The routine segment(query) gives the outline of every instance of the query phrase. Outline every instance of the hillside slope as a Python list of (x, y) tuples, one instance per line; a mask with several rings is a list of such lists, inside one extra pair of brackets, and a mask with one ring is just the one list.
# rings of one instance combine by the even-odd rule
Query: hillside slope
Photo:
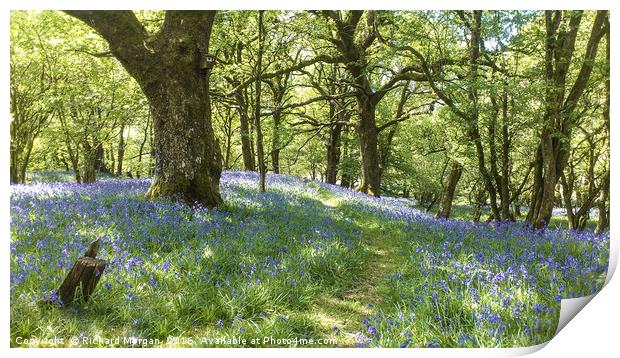
[[(600, 290), (606, 274), (610, 236), (559, 230), (533, 231), (519, 223), (485, 224), (433, 219), (398, 199), (374, 198), (334, 186), (283, 175), (268, 175), (268, 193), (258, 193), (256, 172), (224, 172), (221, 189), (226, 205), (213, 210), (166, 201), (144, 201), (148, 180), (108, 180), (89, 185), (61, 183), (11, 186), (11, 346), (46, 345), (39, 342), (17, 342), (18, 337), (65, 337), (67, 346), (71, 337), (135, 337), (152, 339), (138, 344), (161, 346), (236, 346), (231, 337), (246, 338), (245, 346), (314, 346), (318, 345), (359, 346), (526, 346), (550, 339), (557, 323), (560, 298), (586, 295)], [(109, 262), (92, 301), (68, 308), (36, 305), (38, 299), (52, 296), (72, 263), (95, 237), (103, 239), (102, 257)], [(88, 339), (80, 342), (84, 346), (110, 345), (104, 341)], [(251, 342), (252, 337), (272, 337), (263, 342)], [(132, 345), (122, 341), (112, 345)]]

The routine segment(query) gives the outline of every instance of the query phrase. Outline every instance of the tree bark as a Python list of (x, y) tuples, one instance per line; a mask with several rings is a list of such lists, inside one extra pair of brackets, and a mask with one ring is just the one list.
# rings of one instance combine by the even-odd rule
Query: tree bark
[(90, 244), (88, 249), (84, 256), (78, 259), (62, 283), (58, 290), (58, 296), (62, 305), (70, 305), (76, 298), (88, 301), (90, 296), (94, 291), (106, 267), (106, 261), (96, 258), (99, 247), (99, 239)]

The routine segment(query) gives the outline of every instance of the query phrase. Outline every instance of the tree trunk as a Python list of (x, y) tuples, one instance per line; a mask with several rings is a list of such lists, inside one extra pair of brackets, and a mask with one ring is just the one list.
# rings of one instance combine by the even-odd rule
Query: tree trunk
[[(388, 128), (390, 128), (385, 138), (385, 142), (381, 145), (379, 149), (380, 155), (380, 163), (379, 167), (381, 180), (383, 179), (383, 175), (387, 168), (389, 164), (391, 151), (392, 151), (392, 145), (398, 126), (397, 122)], [(409, 97), (409, 93), (408, 88), (411, 81), (406, 81), (401, 92), (401, 96), (398, 104), (396, 113), (394, 118), (399, 118), (404, 115), (404, 110), (406, 102)]]
[(542, 195), (542, 175), (543, 171), (542, 164), (542, 147), (540, 144), (537, 148), (536, 155), (534, 163), (534, 171), (533, 175), (534, 181), (531, 191), (530, 204), (529, 202), (528, 212), (526, 218), (526, 222), (533, 223), (538, 215), (540, 208), (541, 201)]
[(499, 116), (500, 108), (494, 95), (491, 93), (492, 113), (489, 128), (488, 136), (490, 157), (489, 159), (491, 171), (500, 201), (499, 213), (501, 221), (513, 220), (510, 210), (510, 197), (508, 176), (509, 174), (509, 162), (510, 140), (508, 132), (508, 102), (506, 85), (505, 83), (502, 95), (501, 104), (501, 115), (502, 119), (501, 128), (501, 157), (500, 168), (498, 168), (498, 151), (496, 143), (496, 133), (497, 121)]
[(215, 206), (222, 202), (218, 187), (221, 170), (217, 147), (211, 127), (205, 125), (205, 121), (210, 124), (208, 109), (208, 96), (207, 89), (196, 82), (193, 76), (199, 74), (192, 74), (182, 82), (179, 73), (170, 73), (168, 77), (160, 79), (161, 85), (149, 95), (153, 114), (155, 138), (154, 143), (155, 159), (154, 180), (146, 195), (151, 198), (181, 196), (185, 201), (202, 203), (210, 207)]
[(444, 188), (439, 205), (439, 209), (436, 216), (439, 218), (448, 218), (450, 215), (452, 204), (454, 197), (457, 185), (460, 179), (463, 169), (462, 165), (455, 161), (453, 161), (446, 185)]
[(273, 118), (272, 145), (271, 155), (272, 165), (272, 169), (275, 174), (280, 174), (280, 159), (279, 161), (280, 155), (281, 146), (280, 135), (281, 115), (281, 111), (277, 110), (274, 111)]
[(609, 172), (609, 168), (604, 175), (603, 180), (601, 187), (599, 199), (598, 204), (599, 216), (596, 231), (598, 233), (608, 229), (609, 227), (609, 218), (607, 202), (609, 198), (610, 170)]
[(565, 207), (569, 229), (575, 229), (577, 225), (576, 224), (575, 216), (574, 211), (572, 204), (573, 182), (572, 177), (569, 181), (566, 177), (566, 175), (562, 175), (561, 180), (562, 191), (562, 195), (564, 200)]
[(270, 151), (273, 172), (279, 174), (281, 170), (280, 165), (280, 153), (286, 144), (283, 146), (281, 139), (281, 127), (283, 120), (283, 113), (281, 108), (286, 100), (285, 96), (288, 90), (289, 73), (285, 73), (267, 82), (271, 90), (273, 96), (274, 106), (272, 118), (273, 120), (272, 130), (271, 153)]
[[(375, 111), (377, 103), (382, 99), (386, 92), (374, 91), (369, 78), (369, 67), (367, 61), (367, 50), (377, 37), (376, 27), (373, 29), (374, 13), (368, 11), (365, 26), (358, 29), (358, 25), (365, 11), (353, 10), (346, 15), (346, 19), (342, 19), (341, 15), (334, 11), (323, 11), (324, 15), (332, 20), (336, 26), (337, 39), (334, 39), (338, 50), (343, 57), (345, 66), (355, 85), (358, 117), (357, 129), (360, 142), (361, 170), (361, 180), (358, 186), (357, 190), (376, 197), (380, 196), (380, 173), (378, 153), (378, 129), (376, 125)], [(360, 34), (364, 39), (357, 41)]]
[(88, 139), (84, 139), (82, 146), (83, 159), (81, 164), (82, 164), (80, 169), (82, 182), (86, 184), (96, 182), (96, 160), (97, 156), (96, 149), (89, 143)]
[[(352, 180), (349, 172), (346, 167), (341, 171), (340, 186), (346, 188), (350, 188), (352, 184)], [(348, 160), (349, 154), (349, 141), (345, 131), (344, 136), (341, 133), (341, 145), (343, 149), (342, 152), (342, 157), (346, 164)]]
[(95, 167), (96, 171), (101, 172), (107, 173), (111, 171), (106, 167), (105, 152), (106, 152), (103, 145), (103, 143), (99, 142), (98, 142), (96, 146), (95, 161)]
[[(482, 140), (479, 128), (478, 91), (478, 85), (477, 81), (478, 75), (478, 61), (480, 54), (481, 30), (481, 11), (476, 9), (473, 13), (473, 21), (471, 27), (470, 51), (469, 66), (469, 76), (471, 83), (468, 90), (468, 96), (471, 108), (469, 117), (470, 120), (468, 132), (470, 138), (473, 142), (477, 153), (479, 171), (489, 195), (492, 216), (496, 221), (501, 219), (497, 205), (497, 193), (491, 177), (486, 167), (484, 149), (482, 145)], [(493, 147), (492, 154), (496, 154)]]
[[(609, 228), (609, 216), (607, 202), (609, 200), (610, 180), (610, 170), (611, 162), (610, 162), (603, 176), (600, 186), (600, 192), (598, 202), (599, 217), (595, 232), (599, 233)], [(606, 100), (603, 115), (605, 122), (606, 135), (609, 136), (610, 132), (610, 76), (609, 78), (610, 70), (610, 34), (609, 19), (607, 19), (606, 30), (606, 75), (605, 88)]]
[(502, 100), (502, 112), (501, 137), (502, 141), (501, 166), (501, 175), (499, 179), (499, 191), (501, 203), (501, 209), (502, 220), (508, 220), (515, 221), (514, 217), (511, 213), (510, 208), (511, 203), (510, 188), (510, 183), (509, 179), (510, 175), (510, 155), (511, 141), (509, 133), (508, 102), (507, 84), (504, 84)]
[(139, 148), (138, 157), (139, 168), (137, 177), (140, 178), (142, 169), (141, 162), (142, 162), (142, 158), (144, 154), (144, 148), (146, 143), (149, 136), (149, 130), (151, 122), (151, 114), (149, 110), (143, 136), (143, 140), (142, 140)]
[(259, 188), (260, 192), (265, 192), (266, 171), (267, 171), (265, 160), (263, 141), (263, 136), (261, 126), (261, 86), (263, 46), (264, 29), (263, 26), (263, 12), (261, 9), (258, 13), (258, 49), (255, 75), (256, 75), (255, 89), (256, 93), (255, 102), (254, 125), (255, 123), (257, 152), (259, 167)]
[(255, 171), (256, 169), (254, 154), (251, 137), (250, 127), (249, 124), (250, 120), (247, 113), (247, 106), (241, 90), (237, 90), (234, 95), (237, 102), (237, 107), (240, 120), (240, 124), (241, 146), (244, 166), (244, 170)]
[(336, 184), (337, 179), (338, 167), (340, 160), (341, 136), (343, 125), (338, 123), (331, 126), (330, 128), (328, 141), (327, 146), (327, 163), (325, 176), (326, 178), (326, 182), (332, 184)]
[(18, 149), (14, 147), (12, 143), (10, 150), (10, 183), (13, 184), (17, 184), (21, 183), (20, 180), (18, 172)]
[(375, 117), (375, 106), (369, 97), (362, 94), (357, 96), (359, 120), (358, 127), (358, 133), (360, 140), (361, 168), (361, 181), (357, 190), (376, 197), (380, 196), (380, 175), (378, 153), (378, 134)]
[(123, 172), (122, 173), (123, 167), (123, 161), (125, 149), (125, 143), (124, 132), (125, 126), (126, 125), (122, 124), (121, 125), (119, 133), (119, 140), (117, 153), (117, 157), (118, 161), (117, 160), (116, 176), (122, 176)]
[(95, 240), (89, 247), (85, 255), (77, 260), (64, 280), (58, 290), (58, 296), (62, 305), (69, 305), (74, 302), (75, 298), (81, 299), (87, 301), (93, 292), (103, 273), (106, 267), (106, 261), (96, 258), (99, 247), (99, 240)]

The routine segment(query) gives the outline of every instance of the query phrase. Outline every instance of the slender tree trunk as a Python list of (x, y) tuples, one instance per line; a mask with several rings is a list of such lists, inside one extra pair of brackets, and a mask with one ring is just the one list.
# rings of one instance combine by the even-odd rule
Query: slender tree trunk
[(256, 66), (256, 73), (255, 92), (256, 90), (254, 121), (256, 133), (256, 138), (257, 152), (259, 167), (259, 188), (261, 192), (265, 192), (266, 170), (263, 142), (263, 138), (261, 126), (261, 86), (263, 46), (263, 38), (264, 34), (263, 21), (263, 12), (262, 10), (258, 12), (258, 50)]
[(223, 160), (223, 168), (227, 170), (230, 169), (230, 164), (231, 166), (230, 160), (232, 151), (233, 139), (233, 130), (232, 117), (229, 109), (227, 113), (225, 128), (225, 136), (226, 134), (225, 143), (225, 152)]
[(330, 128), (328, 141), (327, 146), (327, 163), (325, 176), (326, 178), (326, 182), (332, 184), (336, 184), (337, 179), (338, 167), (340, 161), (341, 149), (341, 136), (343, 125), (338, 123), (331, 126)]
[(279, 174), (281, 170), (280, 165), (280, 153), (283, 148), (283, 145), (281, 139), (281, 127), (283, 120), (283, 114), (281, 108), (284, 104), (285, 98), (288, 88), (288, 83), (290, 74), (286, 73), (267, 82), (270, 87), (273, 96), (274, 108), (272, 117), (273, 119), (272, 131), (271, 152), (270, 151), (272, 165), (272, 169), (275, 174)]
[[(140, 145), (138, 155), (138, 163), (142, 163), (142, 158), (144, 154), (144, 148), (149, 136), (149, 130), (151, 123), (151, 114), (149, 110), (147, 117), (146, 125), (144, 131), (143, 135), (143, 139)], [(140, 178), (142, 169), (142, 165), (139, 165), (139, 168), (137, 177)], [(148, 175), (148, 171), (147, 169), (147, 173)]]
[(541, 201), (542, 195), (542, 178), (543, 174), (542, 161), (542, 147), (540, 144), (537, 148), (534, 164), (534, 171), (533, 175), (534, 181), (531, 191), (530, 204), (529, 202), (528, 212), (526, 217), (526, 221), (532, 224), (538, 215), (540, 208)]
[[(344, 123), (337, 123), (331, 125), (329, 128), (329, 136), (327, 139), (327, 165), (325, 168), (325, 181), (330, 184), (336, 184), (338, 173), (338, 166), (340, 163), (340, 150), (342, 143), (342, 131), (344, 128)], [(348, 114), (343, 110), (339, 110), (338, 106), (332, 100), (329, 107), (329, 116), (330, 120), (336, 119), (340, 122), (348, 121)]]
[(88, 184), (96, 181), (96, 157), (97, 159), (96, 149), (93, 145), (92, 146), (86, 138), (82, 144), (82, 148), (83, 158), (81, 168), (80, 167), (81, 173), (82, 183)]
[(569, 229), (576, 229), (576, 222), (575, 218), (574, 209), (572, 205), (573, 183), (572, 177), (569, 181), (566, 177), (566, 175), (562, 175), (561, 180), (562, 192), (562, 196), (564, 200), (565, 207)]
[(499, 179), (499, 191), (501, 202), (501, 208), (502, 220), (515, 220), (510, 210), (511, 201), (510, 190), (510, 153), (511, 141), (509, 133), (508, 102), (507, 85), (505, 83), (504, 88), (502, 106), (502, 138), (501, 171), (501, 175)]
[(119, 140), (117, 153), (118, 163), (117, 161), (116, 175), (120, 177), (121, 176), (123, 175), (123, 161), (125, 149), (125, 141), (124, 134), (125, 126), (126, 125), (122, 124), (121, 125), (119, 133)]
[(254, 154), (251, 137), (250, 126), (250, 120), (247, 113), (247, 106), (245, 99), (241, 90), (237, 90), (234, 95), (236, 99), (239, 117), (240, 119), (240, 124), (241, 146), (244, 166), (244, 170), (255, 171), (256, 169)]
[(457, 185), (459, 181), (462, 174), (463, 168), (461, 164), (453, 160), (451, 167), (448, 177), (447, 182), (442, 193), (441, 199), (439, 205), (439, 209), (437, 213), (437, 217), (442, 218), (448, 218), (450, 215), (452, 205)]
[(604, 175), (599, 198), (598, 203), (598, 208), (599, 214), (596, 232), (601, 232), (609, 228), (609, 218), (607, 202), (609, 199), (609, 194), (610, 172), (608, 168)]
[(70, 159), (72, 168), (76, 182), (76, 183), (81, 184), (82, 182), (79, 159), (79, 154), (74, 152), (69, 144), (67, 148)]
[(509, 174), (509, 162), (510, 140), (508, 132), (508, 102), (506, 86), (504, 85), (501, 102), (501, 115), (502, 119), (501, 126), (501, 157), (500, 168), (498, 168), (498, 151), (495, 138), (496, 134), (497, 121), (500, 110), (497, 101), (492, 94), (491, 101), (493, 105), (493, 112), (489, 126), (489, 146), (491, 173), (493, 175), (500, 201), (499, 213), (501, 221), (514, 220), (510, 211), (510, 201), (509, 182), (508, 178)]
[(21, 164), (19, 168), (19, 175), (18, 177), (19, 183), (26, 183), (26, 176), (27, 168), (29, 164), (32, 151), (34, 144), (34, 138), (31, 139), (33, 140), (28, 140), (25, 151), (24, 151), (22, 160)]
[[(379, 167), (381, 180), (389, 164), (393, 141), (398, 127), (397, 123), (390, 127), (388, 132), (385, 138), (385, 142), (380, 147), (380, 165)], [(406, 81), (403, 87), (395, 116), (395, 118), (400, 118), (404, 113), (404, 109), (406, 102), (409, 97), (408, 87), (410, 82)]]
[[(596, 232), (599, 233), (609, 228), (609, 216), (607, 202), (609, 200), (610, 180), (610, 170), (611, 162), (610, 162), (603, 176), (600, 186), (600, 192), (598, 202), (598, 207), (599, 215)], [(603, 114), (605, 122), (606, 135), (609, 136), (610, 132), (610, 76), (609, 78), (610, 70), (610, 34), (609, 19), (607, 19), (606, 30), (606, 75), (607, 73), (605, 88), (606, 99)]]
[(471, 83), (469, 87), (468, 95), (471, 107), (470, 113), (469, 134), (470, 138), (474, 143), (478, 159), (478, 168), (486, 188), (489, 194), (492, 217), (496, 220), (500, 220), (501, 217), (497, 205), (497, 193), (491, 177), (486, 167), (484, 150), (479, 128), (478, 93), (478, 85), (477, 81), (478, 75), (478, 61), (480, 54), (481, 30), (481, 11), (476, 9), (473, 13), (473, 19), (471, 29), (469, 68), (469, 75)]
[[(348, 160), (349, 156), (349, 140), (345, 131), (344, 136), (341, 134), (342, 139), (341, 140), (342, 144), (341, 145), (343, 149), (342, 153), (342, 157), (346, 164)], [(345, 167), (341, 172), (341, 177), (340, 186), (346, 188), (350, 188), (352, 184), (352, 180), (348, 170)]]
[(18, 157), (17, 159), (18, 153), (18, 149), (13, 146), (15, 145), (11, 144), (10, 153), (10, 183), (13, 184), (18, 184), (20, 183), (18, 171)]
[(282, 119), (281, 115), (281, 111), (275, 109), (273, 116), (272, 144), (271, 157), (272, 165), (272, 169), (275, 174), (280, 174), (280, 152), (281, 148), (280, 132), (281, 119)]

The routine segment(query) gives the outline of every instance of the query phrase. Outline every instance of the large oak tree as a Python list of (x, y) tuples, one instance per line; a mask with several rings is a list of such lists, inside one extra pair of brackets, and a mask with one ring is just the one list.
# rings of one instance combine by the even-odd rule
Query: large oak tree
[(155, 166), (153, 182), (147, 193), (147, 197), (173, 197), (214, 207), (223, 201), (219, 193), (219, 183), (221, 172), (221, 155), (213, 131), (211, 120), (208, 77), (210, 69), (205, 64), (215, 11), (166, 11), (162, 28), (154, 35), (150, 35), (132, 11), (66, 11), (71, 15), (81, 20), (97, 31), (109, 44), (111, 52), (141, 87), (150, 104), (153, 118)]

